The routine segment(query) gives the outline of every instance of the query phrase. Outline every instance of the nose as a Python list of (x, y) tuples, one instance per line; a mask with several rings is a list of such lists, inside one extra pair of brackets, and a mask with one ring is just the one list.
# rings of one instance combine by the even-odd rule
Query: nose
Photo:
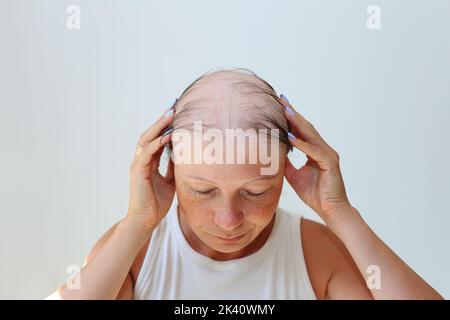
[(242, 212), (237, 208), (235, 208), (231, 205), (227, 205), (222, 207), (215, 213), (214, 217), (214, 221), (217, 226), (221, 229), (225, 231), (232, 231), (238, 229), (242, 225), (244, 221), (244, 217)]

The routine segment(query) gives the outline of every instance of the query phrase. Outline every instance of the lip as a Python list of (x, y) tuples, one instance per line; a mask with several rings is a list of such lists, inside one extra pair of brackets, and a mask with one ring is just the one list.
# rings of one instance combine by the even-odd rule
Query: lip
[(245, 233), (241, 235), (236, 237), (230, 238), (225, 238), (216, 236), (216, 238), (217, 238), (222, 241), (228, 243), (233, 243), (238, 241), (242, 239), (245, 235)]

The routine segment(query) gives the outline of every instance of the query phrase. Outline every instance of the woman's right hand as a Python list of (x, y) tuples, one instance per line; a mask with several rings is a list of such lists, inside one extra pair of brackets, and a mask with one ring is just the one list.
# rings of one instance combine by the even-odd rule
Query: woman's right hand
[(141, 224), (148, 230), (153, 230), (166, 215), (172, 203), (175, 192), (174, 169), (172, 160), (169, 159), (167, 168), (166, 175), (162, 176), (159, 172), (160, 157), (164, 149), (164, 145), (169, 142), (171, 138), (171, 133), (162, 138), (162, 133), (170, 124), (173, 120), (175, 111), (171, 108), (149, 128), (140, 136), (139, 143), (130, 168), (130, 184), (129, 203), (127, 217), (137, 221)]

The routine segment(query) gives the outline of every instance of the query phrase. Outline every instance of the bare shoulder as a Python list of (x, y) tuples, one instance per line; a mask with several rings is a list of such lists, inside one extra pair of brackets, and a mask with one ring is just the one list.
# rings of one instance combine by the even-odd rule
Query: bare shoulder
[(344, 245), (341, 241), (326, 225), (306, 218), (302, 218), (300, 224), (302, 239), (306, 243), (302, 244), (310, 248), (321, 249), (328, 253), (338, 252), (343, 250), (346, 251), (346, 249)]
[(346, 248), (336, 235), (325, 225), (303, 217), (300, 221), (301, 238), (304, 256), (308, 272), (313, 288), (318, 299), (326, 299), (328, 284), (334, 271), (342, 262), (348, 254)]

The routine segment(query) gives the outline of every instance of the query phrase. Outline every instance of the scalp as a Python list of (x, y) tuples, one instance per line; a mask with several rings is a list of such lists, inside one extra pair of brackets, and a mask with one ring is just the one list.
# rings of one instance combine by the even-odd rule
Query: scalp
[(225, 70), (217, 71), (204, 75), (195, 81), (185, 90), (175, 106), (175, 114), (174, 127), (186, 127), (195, 120), (201, 120), (205, 126), (222, 129), (229, 128), (240, 128), (244, 129), (253, 128), (274, 127), (273, 121), (274, 117), (280, 125), (287, 129), (287, 122), (284, 117), (281, 104), (274, 90), (268, 83), (249, 71), (240, 69), (236, 70)]

